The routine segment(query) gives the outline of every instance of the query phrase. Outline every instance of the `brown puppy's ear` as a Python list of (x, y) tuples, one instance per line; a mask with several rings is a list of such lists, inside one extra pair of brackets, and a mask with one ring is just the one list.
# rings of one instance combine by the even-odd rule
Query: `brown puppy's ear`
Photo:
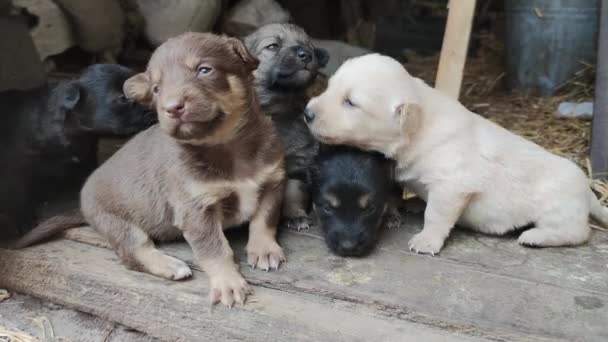
[(131, 99), (146, 107), (150, 108), (154, 107), (153, 98), (149, 76), (145, 73), (139, 73), (126, 80), (123, 86), (123, 91), (126, 97)]
[(252, 71), (257, 69), (259, 63), (258, 59), (251, 54), (242, 41), (236, 38), (230, 37), (228, 41), (236, 55), (243, 61), (248, 70)]
[(412, 141), (415, 134), (419, 130), (422, 118), (423, 113), (423, 109), (419, 104), (415, 103), (404, 103), (397, 106), (396, 111), (396, 115), (398, 115), (400, 127), (406, 142), (408, 144)]

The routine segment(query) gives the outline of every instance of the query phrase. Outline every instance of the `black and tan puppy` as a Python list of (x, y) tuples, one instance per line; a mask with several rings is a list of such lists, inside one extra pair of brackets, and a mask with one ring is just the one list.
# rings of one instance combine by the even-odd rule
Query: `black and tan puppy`
[(313, 175), (313, 202), (318, 221), (328, 247), (334, 253), (341, 256), (362, 256), (370, 252), (375, 245), (381, 226), (399, 227), (401, 217), (397, 209), (400, 201), (401, 189), (394, 181), (392, 175), (392, 163), (379, 153), (364, 152), (352, 147), (327, 145), (321, 144), (318, 156), (316, 157)]
[(155, 114), (125, 97), (122, 91), (123, 82), (135, 74), (129, 69), (120, 65), (100, 64), (86, 68), (77, 80), (53, 81), (33, 90), (21, 91), (8, 91), (0, 93), (0, 166), (0, 240), (18, 235), (31, 228), (36, 218), (35, 212), (42, 202), (53, 200), (59, 192), (79, 190), (86, 178), (97, 166), (97, 145), (100, 137), (132, 135), (151, 126), (156, 118)]
[(289, 226), (299, 229), (308, 227), (307, 211), (310, 203), (310, 190), (309, 169), (317, 152), (318, 145), (303, 120), (302, 114), (308, 100), (306, 90), (315, 80), (318, 74), (318, 70), (327, 64), (329, 57), (327, 51), (314, 47), (309, 36), (300, 27), (290, 24), (270, 24), (260, 28), (245, 38), (245, 42), (249, 50), (260, 62), (254, 73), (256, 92), (263, 111), (272, 118), (285, 147), (287, 174), (288, 178), (282, 216), (287, 220)]
[[(204, 33), (186, 33), (170, 39), (157, 48), (150, 59), (146, 72), (134, 76), (125, 83), (125, 94), (139, 102), (156, 108), (160, 123), (137, 135), (93, 173), (81, 191), (81, 208), (84, 220), (106, 237), (124, 263), (129, 267), (170, 279), (181, 279), (191, 276), (191, 269), (182, 261), (167, 255), (155, 248), (153, 240), (175, 239), (183, 236), (192, 248), (196, 261), (209, 277), (211, 303), (221, 302), (230, 306), (236, 301), (242, 303), (251, 290), (240, 273), (223, 230), (249, 221), (248, 261), (251, 266), (266, 269), (277, 269), (285, 257), (275, 238), (285, 184), (284, 156), (280, 140), (270, 119), (261, 113), (255, 94), (252, 73), (258, 62), (238, 39)], [(41, 234), (59, 227), (49, 228), (43, 223), (36, 231)], [(65, 216), (66, 226), (74, 226), (75, 220)], [(29, 244), (32, 240), (23, 239), (21, 245)]]

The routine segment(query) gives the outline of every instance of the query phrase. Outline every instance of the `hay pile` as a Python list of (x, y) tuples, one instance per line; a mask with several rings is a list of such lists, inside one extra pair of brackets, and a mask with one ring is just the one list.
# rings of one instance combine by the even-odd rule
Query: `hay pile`
[(13, 342), (37, 342), (41, 341), (37, 338), (22, 332), (18, 331), (10, 330), (0, 325), (0, 341)]
[[(569, 80), (560, 86), (555, 96), (547, 97), (525, 96), (521, 94), (507, 92), (502, 84), (505, 75), (504, 62), (504, 48), (501, 42), (492, 34), (481, 35), (481, 46), (476, 56), (468, 58), (465, 68), (460, 100), (471, 110), (524, 137), (544, 147), (550, 151), (574, 161), (590, 174), (589, 150), (590, 142), (591, 122), (586, 120), (557, 118), (554, 114), (559, 104), (564, 101), (577, 102), (592, 101), (593, 97), (595, 69), (593, 65), (581, 61), (581, 69)], [(439, 56), (421, 57), (411, 53), (406, 53), (407, 62), (403, 64), (411, 74), (433, 84), (438, 64)], [(608, 181), (595, 180), (592, 187), (599, 195), (604, 205), (608, 205)]]

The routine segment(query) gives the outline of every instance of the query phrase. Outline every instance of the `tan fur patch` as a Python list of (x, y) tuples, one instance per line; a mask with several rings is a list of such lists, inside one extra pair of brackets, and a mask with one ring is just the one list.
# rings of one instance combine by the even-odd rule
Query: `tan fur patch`
[(364, 209), (368, 206), (371, 195), (369, 193), (364, 195), (363, 195), (359, 198), (358, 203), (360, 208)]
[(340, 206), (340, 202), (338, 198), (332, 194), (324, 194), (323, 196), (326, 201), (334, 208), (336, 208)]
[(218, 96), (220, 109), (225, 113), (226, 118), (219, 128), (213, 132), (210, 136), (200, 139), (191, 139), (184, 142), (194, 145), (215, 144), (224, 143), (233, 138), (238, 130), (244, 124), (243, 115), (249, 110), (247, 101), (248, 96), (243, 84), (237, 76), (230, 74), (227, 78), (230, 88), (227, 92)]

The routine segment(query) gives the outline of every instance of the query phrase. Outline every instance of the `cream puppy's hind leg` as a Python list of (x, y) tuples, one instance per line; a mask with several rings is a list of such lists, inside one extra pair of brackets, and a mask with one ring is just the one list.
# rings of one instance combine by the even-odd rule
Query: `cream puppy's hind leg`
[(522, 233), (518, 240), (520, 244), (525, 245), (539, 247), (552, 247), (578, 245), (587, 241), (590, 234), (590, 228), (588, 222), (588, 217), (589, 213), (588, 202), (583, 199), (579, 200), (571, 199), (567, 199), (561, 206), (557, 207), (546, 213), (535, 223), (535, 227), (528, 230)]
[(456, 190), (452, 190), (448, 188), (437, 186), (437, 190), (431, 189), (428, 196), (427, 204), (424, 215), (424, 226), (422, 231), (414, 236), (409, 242), (409, 249), (418, 253), (435, 254), (441, 250), (446, 239), (466, 207), (470, 199), (470, 195)]

